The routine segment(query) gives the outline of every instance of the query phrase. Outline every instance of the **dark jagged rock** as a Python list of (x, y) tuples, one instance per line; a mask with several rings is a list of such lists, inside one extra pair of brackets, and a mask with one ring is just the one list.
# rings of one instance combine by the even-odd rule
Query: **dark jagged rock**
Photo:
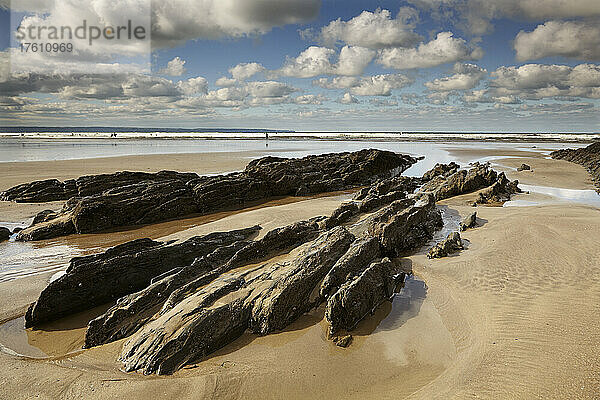
[(477, 214), (478, 213), (474, 212), (468, 216), (463, 219), (460, 224), (460, 230), (463, 231), (473, 228), (477, 226)]
[(0, 242), (2, 242), (8, 240), (9, 240), (10, 236), (11, 236), (11, 232), (8, 228), (2, 227), (0, 227)]
[(321, 285), (320, 291), (320, 295), (325, 298), (351, 277), (360, 274), (369, 265), (371, 261), (379, 257), (381, 253), (380, 248), (379, 240), (374, 237), (357, 240), (353, 242), (348, 251), (339, 259), (326, 276)]
[(439, 177), (446, 178), (455, 173), (460, 169), (459, 165), (453, 162), (447, 164), (436, 164), (433, 169), (430, 170), (425, 173), (422, 178), (424, 182), (428, 182), (435, 178), (439, 176)]
[(531, 167), (527, 164), (522, 164), (521, 166), (517, 168), (518, 173), (519, 172), (524, 171), (530, 171), (531, 169)]
[(434, 195), (436, 200), (440, 200), (489, 188), (481, 193), (476, 203), (483, 204), (510, 200), (512, 194), (520, 192), (518, 188), (518, 181), (509, 181), (503, 172), (499, 174), (490, 168), (488, 164), (475, 163), (470, 170), (460, 170), (447, 177), (440, 175), (435, 177), (420, 189), (421, 192), (430, 193)]
[(136, 240), (110, 249), (100, 254), (72, 259), (65, 275), (49, 284), (42, 292), (38, 300), (29, 307), (25, 318), (27, 328), (81, 311), (112, 302), (125, 295), (138, 291), (149, 285), (152, 278), (175, 268), (191, 264), (194, 259), (207, 254), (218, 248), (249, 237), (261, 229), (258, 226), (237, 231), (213, 233), (202, 237), (194, 237), (182, 243), (164, 243), (146, 239)]
[(281, 251), (289, 249), (315, 238), (318, 234), (318, 218), (307, 221), (301, 221), (285, 227), (275, 229), (269, 232), (262, 238), (256, 241), (239, 241), (227, 246), (220, 247), (204, 257), (196, 259), (192, 264), (162, 278), (158, 279), (149, 286), (138, 292), (129, 295), (122, 298), (103, 315), (90, 322), (86, 335), (85, 344), (87, 348), (106, 343), (126, 337), (139, 329), (151, 317), (162, 309), (170, 309), (189, 293), (211, 282), (220, 275), (234, 268), (256, 262), (270, 255), (274, 255)]
[[(172, 263), (155, 272), (140, 289), (130, 291), (102, 316), (90, 322), (86, 336), (86, 348), (128, 337), (121, 356), (126, 371), (141, 370), (147, 373), (170, 374), (187, 364), (196, 362), (236, 339), (246, 330), (262, 335), (283, 329), (303, 314), (327, 300), (326, 309), (330, 309), (331, 331), (352, 329), (364, 316), (393, 295), (396, 285), (404, 276), (388, 258), (402, 255), (427, 243), (443, 224), (432, 194), (425, 193), (409, 194), (421, 181), (392, 178), (377, 182), (359, 193), (349, 204), (339, 208), (330, 218), (305, 221), (269, 232), (262, 239), (251, 241), (246, 236), (227, 244), (221, 244), (183, 265)], [(262, 265), (257, 263), (295, 247), (294, 252), (281, 261), (272, 260)], [(150, 249), (144, 254), (177, 244), (152, 242), (147, 244)], [(269, 159), (266, 164), (276, 164), (280, 159)], [(193, 184), (198, 185), (208, 179), (200, 178)]]
[(190, 296), (162, 315), (148, 323), (125, 344), (121, 358), (127, 371), (143, 369), (144, 373), (170, 374), (186, 364), (202, 358), (237, 338), (248, 328), (257, 333), (264, 334), (283, 328), (314, 306), (311, 296), (313, 289), (340, 256), (345, 252), (354, 237), (341, 226), (321, 235), (293, 261), (287, 264), (278, 264), (256, 276), (252, 276), (253, 271), (245, 272), (215, 281)]
[(442, 258), (461, 250), (464, 248), (462, 242), (459, 232), (451, 232), (446, 239), (436, 245), (427, 253), (427, 257), (431, 259), (436, 258)]
[(373, 263), (357, 277), (343, 284), (328, 300), (325, 312), (325, 316), (330, 325), (329, 335), (333, 335), (340, 330), (350, 331), (366, 316), (375, 310), (379, 305), (393, 296), (397, 282), (404, 280), (404, 273), (399, 278), (395, 266), (387, 257), (381, 261)]
[(40, 212), (33, 218), (32, 225), (34, 225), (51, 220), (57, 217), (58, 216), (56, 212), (52, 210), (44, 210)]
[(598, 192), (600, 193), (600, 141), (598, 141), (584, 148), (578, 149), (565, 149), (556, 151), (551, 154), (552, 158), (556, 159), (569, 161), (584, 166), (593, 177)]
[(476, 163), (470, 170), (460, 170), (448, 176), (439, 175), (435, 177), (421, 188), (421, 192), (430, 192), (434, 194), (436, 200), (440, 200), (479, 190), (492, 185), (497, 180), (497, 173), (486, 164), (480, 164)]
[(37, 182), (18, 186), (3, 193), (2, 199), (18, 201), (32, 201), (67, 200), (60, 214), (54, 218), (29, 227), (17, 236), (17, 240), (39, 240), (74, 233), (91, 233), (119, 227), (153, 223), (180, 218), (196, 213), (207, 213), (243, 207), (250, 203), (278, 196), (300, 196), (348, 189), (371, 184), (376, 181), (403, 172), (418, 160), (412, 157), (379, 150), (363, 150), (353, 153), (328, 154), (294, 159), (267, 157), (250, 162), (243, 172), (211, 177), (201, 177), (195, 174), (164, 171), (154, 174), (135, 172), (120, 172), (115, 174), (87, 176), (62, 183), (56, 180)]
[[(390, 257), (395, 257), (403, 255), (407, 251), (417, 248), (432, 238), (434, 233), (443, 226), (441, 215), (435, 204), (433, 197), (429, 195), (423, 195), (412, 205), (406, 207), (407, 203), (401, 200), (395, 202), (382, 210), (383, 214), (395, 209), (400, 211), (392, 214), (388, 221), (375, 223), (371, 231), (374, 236), (378, 237), (382, 248), (383, 254)], [(375, 216), (376, 220), (380, 216)]]
[(39, 181), (18, 185), (0, 194), (0, 200), (5, 201), (13, 201), (21, 203), (39, 203), (62, 200), (66, 200), (67, 196), (63, 183), (55, 179), (48, 179), (50, 180)]
[(197, 276), (209, 274), (217, 270), (228, 261), (238, 251), (250, 243), (245, 240), (240, 240), (226, 246), (220, 247), (209, 254), (194, 261), (191, 265), (178, 268), (177, 272), (159, 278), (144, 289), (118, 299), (115, 305), (108, 309), (104, 314), (89, 322), (85, 337), (84, 347), (89, 348), (124, 338), (134, 333), (150, 319), (158, 313), (173, 291), (177, 289)]
[(508, 180), (503, 172), (498, 175), (496, 182), (491, 186), (481, 191), (475, 204), (496, 204), (505, 202), (510, 200), (510, 199), (513, 194), (520, 193), (521, 191), (518, 187), (518, 180), (512, 181)]
[(301, 315), (309, 310), (317, 304), (318, 296), (318, 289), (315, 295), (315, 289), (336, 262), (347, 250), (355, 237), (342, 227), (337, 227), (324, 233), (317, 239), (285, 269), (285, 273), (266, 288), (259, 297), (253, 301), (251, 318), (249, 328), (254, 332), (262, 335), (283, 329)]

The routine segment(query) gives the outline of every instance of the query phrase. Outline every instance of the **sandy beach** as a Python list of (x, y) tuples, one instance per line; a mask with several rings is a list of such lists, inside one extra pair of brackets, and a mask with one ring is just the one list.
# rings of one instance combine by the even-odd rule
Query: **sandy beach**
[[(35, 300), (53, 273), (40, 274), (0, 283), (0, 322), (0, 342), (5, 347), (1, 353), (0, 398), (30, 399), (120, 398), (305, 399), (351, 399), (548, 398), (595, 399), (600, 391), (600, 277), (599, 208), (590, 205), (550, 201), (527, 207), (476, 207), (481, 226), (463, 233), (469, 248), (449, 258), (429, 261), (423, 249), (402, 261), (415, 272), (401, 293), (357, 326), (353, 344), (347, 349), (339, 348), (327, 340), (322, 308), (304, 316), (282, 332), (262, 337), (248, 333), (203, 361), (165, 378), (122, 372), (117, 360), (124, 340), (89, 350), (80, 351), (88, 315), (57, 322), (38, 331), (26, 331), (17, 323), (28, 305)], [(328, 196), (294, 199), (279, 199), (250, 209), (163, 223), (129, 231), (61, 238), (62, 243), (75, 246), (85, 254), (96, 251), (97, 245), (109, 246), (139, 237), (159, 239), (181, 239), (218, 230), (229, 230), (260, 223), (264, 231), (311, 217), (330, 214), (349, 194), (339, 192)], [(241, 170), (257, 152), (209, 154), (132, 156), (107, 159), (7, 163), (0, 168), (0, 190), (28, 181), (48, 178), (67, 179), (94, 173), (107, 173), (122, 170), (157, 171), (167, 169), (205, 174)], [(502, 156), (494, 167), (525, 184), (580, 190), (594, 190), (591, 178), (582, 166), (548, 159), (539, 151), (482, 150), (450, 150), (458, 160)], [(49, 205), (20, 205), (0, 201), (0, 221), (21, 223)], [(437, 203), (463, 216), (472, 212), (473, 194), (448, 199)], [(514, 200), (540, 200), (535, 194), (518, 194)], [(534, 171), (515, 171), (523, 162), (529, 164)], [(12, 350), (27, 354), (31, 357), (10, 354)]]

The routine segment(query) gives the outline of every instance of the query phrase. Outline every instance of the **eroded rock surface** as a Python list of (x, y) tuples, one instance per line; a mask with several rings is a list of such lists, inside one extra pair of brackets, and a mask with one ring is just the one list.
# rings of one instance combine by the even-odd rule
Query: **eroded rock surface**
[(91, 233), (119, 227), (153, 223), (180, 218), (196, 213), (207, 213), (243, 207), (250, 203), (278, 196), (302, 196), (348, 189), (371, 184), (377, 180), (401, 173), (418, 160), (412, 157), (379, 150), (363, 150), (352, 153), (329, 154), (293, 159), (267, 157), (250, 162), (243, 172), (211, 177), (201, 177), (196, 174), (164, 171), (155, 174), (136, 172), (121, 172), (113, 174), (88, 176), (64, 182), (52, 180), (29, 183), (9, 189), (0, 196), (4, 200), (23, 202), (44, 202), (54, 200), (68, 200), (59, 215), (39, 221), (19, 234), (16, 240), (39, 240), (76, 233)]
[(600, 142), (596, 142), (582, 149), (565, 149), (556, 151), (551, 154), (552, 158), (557, 159), (564, 160), (579, 164), (585, 167), (594, 179), (597, 190), (600, 194)]
[[(329, 217), (316, 218), (273, 230), (257, 241), (250, 238), (259, 228), (207, 235), (181, 243), (163, 243), (145, 239), (124, 244), (99, 255), (74, 259), (66, 275), (49, 285), (29, 311), (27, 321), (31, 325), (111, 301), (117, 301), (107, 312), (89, 323), (84, 346), (91, 347), (129, 337), (120, 356), (127, 371), (140, 370), (146, 373), (171, 374), (187, 364), (197, 362), (236, 339), (246, 330), (262, 335), (282, 330), (312, 308), (325, 304), (326, 319), (337, 344), (349, 345), (350, 341), (336, 335), (343, 331), (351, 331), (360, 320), (393, 296), (398, 283), (402, 282), (405, 276), (392, 260), (426, 244), (443, 225), (440, 213), (435, 204), (435, 193), (448, 195), (466, 190), (478, 190), (490, 181), (489, 189), (499, 182), (505, 187), (509, 185), (488, 167), (477, 165), (474, 171), (454, 171), (456, 167), (439, 167), (429, 182), (431, 192), (412, 193), (423, 183), (421, 179), (396, 177), (381, 179), (356, 194), (352, 200), (343, 204)], [(258, 174), (251, 177), (257, 180), (276, 179), (278, 175), (273, 165), (282, 161), (272, 158), (251, 166), (265, 172), (267, 177)], [(463, 244), (457, 232), (440, 244), (436, 254), (450, 253)], [(120, 292), (105, 289), (102, 285), (120, 288)], [(307, 184), (300, 191), (317, 190)], [(196, 184), (206, 183), (209, 178), (200, 178)], [(289, 253), (273, 261), (272, 256)]]
[(244, 240), (257, 233), (259, 226), (246, 229), (228, 232), (216, 232), (205, 236), (192, 238), (182, 243), (166, 243), (145, 239), (136, 240), (110, 249), (103, 253), (84, 257), (73, 258), (64, 276), (52, 282), (44, 289), (35, 303), (30, 306), (26, 315), (26, 326), (30, 327), (114, 301), (119, 298), (148, 286), (153, 278), (175, 268), (191, 264), (196, 258), (207, 254), (221, 247), (229, 245), (237, 241)]
[(431, 259), (436, 258), (441, 258), (446, 257), (463, 249), (464, 247), (459, 232), (451, 232), (446, 239), (436, 245), (427, 253), (427, 257)]
[(503, 172), (499, 174), (486, 164), (475, 163), (470, 170), (459, 170), (447, 176), (443, 174), (435, 176), (420, 189), (423, 192), (432, 193), (437, 201), (460, 195), (486, 189), (479, 197), (476, 204), (485, 204), (510, 200), (512, 194), (520, 192), (518, 188), (518, 181), (509, 181)]
[(329, 335), (333, 335), (340, 330), (350, 331), (366, 316), (372, 312), (383, 302), (390, 299), (394, 295), (397, 282), (404, 282), (404, 274), (398, 274), (397, 269), (388, 257), (383, 260), (370, 264), (361, 274), (345, 283), (328, 299), (325, 316), (330, 325)]
[(465, 231), (469, 229), (474, 228), (477, 226), (477, 213), (473, 212), (462, 220), (460, 224), (460, 229), (461, 231)]

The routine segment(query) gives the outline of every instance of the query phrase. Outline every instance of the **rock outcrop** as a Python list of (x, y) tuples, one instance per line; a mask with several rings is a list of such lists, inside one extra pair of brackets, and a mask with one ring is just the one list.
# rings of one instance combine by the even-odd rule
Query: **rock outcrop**
[(413, 157), (380, 150), (362, 150), (354, 153), (329, 154), (293, 159), (267, 157), (250, 162), (243, 172), (211, 177), (201, 177), (196, 174), (164, 171), (155, 174), (136, 172), (120, 172), (115, 174), (88, 176), (64, 182), (53, 180), (35, 182), (18, 186), (8, 190), (0, 195), (0, 199), (21, 202), (43, 202), (53, 200), (67, 200), (60, 214), (40, 216), (36, 223), (19, 234), (17, 240), (39, 240), (76, 233), (92, 233), (114, 228), (153, 223), (180, 218), (197, 213), (206, 213), (239, 208), (277, 196), (302, 196), (348, 189), (368, 185), (381, 179), (399, 174), (418, 161)]
[(339, 330), (350, 331), (366, 316), (373, 312), (380, 304), (389, 299), (394, 295), (397, 283), (404, 282), (404, 274), (398, 274), (397, 269), (388, 257), (383, 260), (370, 264), (361, 274), (343, 284), (328, 300), (325, 313), (326, 320), (330, 323), (329, 334), (334, 336)]
[(27, 328), (72, 314), (112, 302), (125, 295), (135, 292), (148, 286), (153, 278), (173, 269), (189, 265), (197, 258), (210, 253), (221, 247), (230, 245), (235, 242), (245, 240), (257, 233), (260, 228), (259, 226), (236, 231), (211, 233), (205, 236), (192, 238), (182, 243), (166, 243), (145, 239), (140, 239), (114, 247), (101, 254), (72, 258), (65, 275), (50, 283), (42, 292), (37, 301), (30, 306), (25, 317)]
[(436, 245), (427, 253), (427, 257), (431, 259), (436, 258), (441, 258), (446, 257), (450, 255), (463, 249), (464, 248), (462, 242), (459, 232), (451, 232), (446, 239)]
[(556, 151), (551, 154), (552, 158), (556, 159), (569, 161), (584, 166), (593, 177), (598, 192), (600, 193), (600, 141), (598, 141), (584, 148), (578, 149), (565, 149)]
[[(520, 192), (518, 188), (518, 181), (509, 181), (503, 172), (499, 174), (486, 164), (475, 163), (470, 170), (459, 170), (449, 175), (440, 174), (435, 176), (419, 190), (426, 193), (432, 193), (437, 201), (464, 194), (478, 191), (487, 188), (485, 192), (481, 194), (476, 202), (478, 204), (485, 204), (510, 200), (512, 194)], [(446, 168), (450, 173), (453, 169)], [(436, 168), (443, 170), (441, 166)]]
[(447, 164), (441, 164), (439, 163), (434, 166), (434, 168), (428, 171), (424, 174), (422, 178), (424, 182), (428, 182), (437, 177), (447, 178), (457, 172), (461, 167), (457, 164), (453, 162)]
[(465, 231), (469, 229), (474, 228), (477, 226), (477, 213), (473, 212), (462, 220), (460, 224), (460, 229), (461, 231)]
[(261, 239), (249, 242), (239, 241), (216, 249), (210, 253), (198, 258), (192, 263), (166, 276), (155, 278), (151, 284), (142, 290), (119, 299), (106, 313), (90, 322), (85, 339), (85, 347), (92, 347), (126, 337), (138, 330), (151, 317), (162, 309), (170, 309), (189, 294), (218, 278), (222, 274), (240, 266), (246, 265), (295, 247), (315, 238), (319, 234), (318, 219), (308, 220), (270, 231)]
[(2, 242), (8, 240), (9, 240), (10, 236), (11, 236), (11, 232), (8, 228), (2, 227), (0, 227), (0, 242)]
[[(352, 200), (343, 204), (329, 217), (320, 217), (272, 230), (259, 239), (251, 239), (260, 227), (196, 237), (184, 242), (165, 243), (144, 239), (124, 244), (97, 255), (73, 259), (66, 275), (51, 283), (30, 308), (25, 319), (29, 327), (101, 304), (114, 303), (106, 313), (91, 321), (86, 332), (85, 347), (92, 347), (128, 337), (120, 357), (126, 371), (140, 370), (145, 373), (170, 374), (188, 364), (197, 362), (241, 336), (247, 330), (261, 336), (283, 330), (305, 313), (318, 306), (325, 305), (325, 316), (333, 342), (343, 347), (350, 344), (351, 336), (347, 335), (364, 317), (393, 296), (406, 274), (392, 260), (426, 244), (443, 225), (440, 212), (435, 203), (435, 193), (442, 193), (437, 185), (432, 192), (413, 192), (423, 181), (412, 178), (389, 177), (379, 180), (356, 194)], [(499, 175), (483, 166), (476, 172), (451, 178), (462, 171), (441, 168), (429, 183), (439, 180), (461, 182), (458, 189), (445, 188), (445, 193), (476, 188), (490, 182), (497, 183)], [(277, 158), (250, 165), (266, 175), (253, 175), (258, 182), (279, 178), (273, 165), (282, 161)], [(457, 231), (436, 247), (435, 256), (446, 255), (463, 246)], [(322, 190), (324, 183), (303, 185), (300, 191)], [(222, 192), (223, 187), (216, 185), (213, 197)], [(279, 179), (283, 185), (285, 180), (286, 171)], [(372, 170), (357, 180), (372, 175)], [(198, 178), (205, 184), (209, 178)]]
[(526, 171), (531, 171), (531, 166), (530, 166), (527, 164), (522, 164), (521, 166), (517, 168), (518, 173), (519, 172)]

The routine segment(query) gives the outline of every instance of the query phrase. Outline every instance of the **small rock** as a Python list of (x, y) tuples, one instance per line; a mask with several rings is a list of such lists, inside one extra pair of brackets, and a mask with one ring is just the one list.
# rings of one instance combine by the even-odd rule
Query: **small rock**
[(526, 164), (522, 164), (521, 166), (517, 168), (517, 171), (521, 172), (522, 171), (530, 171), (531, 169), (531, 167), (530, 166)]
[(0, 243), (9, 239), (11, 235), (11, 231), (8, 229), (4, 227), (0, 227)]
[(478, 213), (474, 212), (468, 216), (463, 219), (460, 225), (460, 231), (464, 231), (468, 229), (473, 228), (477, 226), (477, 214)]
[(346, 335), (344, 336), (338, 336), (333, 338), (333, 342), (337, 345), (336, 346), (345, 348), (349, 346), (351, 343), (353, 339), (352, 335)]
[(435, 246), (427, 253), (427, 257), (431, 259), (436, 258), (440, 258), (445, 257), (451, 254), (463, 249), (462, 241), (459, 232), (451, 232), (446, 239)]

